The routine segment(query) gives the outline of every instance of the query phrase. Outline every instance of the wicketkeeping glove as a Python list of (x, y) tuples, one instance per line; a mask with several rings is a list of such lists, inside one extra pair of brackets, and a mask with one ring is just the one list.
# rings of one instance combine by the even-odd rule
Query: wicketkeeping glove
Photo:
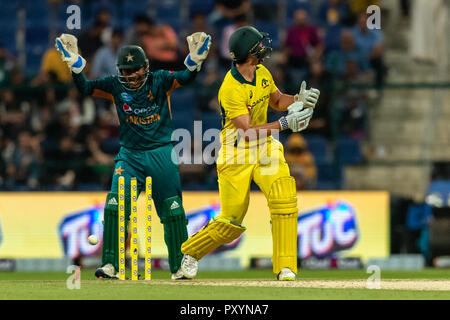
[(286, 116), (280, 118), (279, 120), (282, 130), (290, 129), (294, 132), (299, 132), (307, 128), (313, 113), (313, 108), (303, 108), (303, 102), (295, 102), (290, 106), (288, 108), (291, 112)]
[(303, 102), (304, 106), (307, 108), (314, 108), (318, 100), (320, 93), (319, 89), (312, 88), (308, 90), (306, 90), (306, 83), (307, 82), (303, 81), (300, 88), (300, 92), (294, 96), (294, 101), (299, 101)]
[(56, 49), (60, 52), (62, 60), (67, 63), (69, 69), (75, 73), (80, 73), (83, 69), (85, 67), (86, 63), (85, 59), (78, 54), (77, 39), (76, 37), (70, 34), (63, 34), (59, 37), (55, 39), (55, 45)]
[(184, 63), (191, 72), (195, 70), (200, 71), (202, 63), (206, 58), (209, 52), (211, 44), (211, 36), (203, 32), (198, 32), (186, 37), (188, 44), (189, 50), (190, 52), (185, 59)]

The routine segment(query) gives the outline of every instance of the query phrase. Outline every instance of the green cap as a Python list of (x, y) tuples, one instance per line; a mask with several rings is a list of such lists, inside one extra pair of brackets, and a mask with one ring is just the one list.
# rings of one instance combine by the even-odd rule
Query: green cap
[(258, 44), (262, 42), (263, 38), (268, 37), (268, 34), (259, 32), (257, 29), (251, 26), (245, 26), (237, 29), (231, 36), (228, 43), (229, 47), (230, 54), (234, 62), (241, 62), (245, 61), (248, 55), (254, 51)]
[(117, 67), (119, 70), (124, 69), (135, 69), (143, 67), (148, 64), (148, 60), (142, 48), (138, 46), (134, 45), (128, 45), (120, 48), (118, 55), (117, 63)]

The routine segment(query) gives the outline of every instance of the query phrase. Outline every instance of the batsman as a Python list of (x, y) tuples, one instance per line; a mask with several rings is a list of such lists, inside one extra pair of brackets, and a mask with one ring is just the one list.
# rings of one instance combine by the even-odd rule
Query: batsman
[[(269, 34), (260, 32), (255, 27), (245, 26), (236, 30), (229, 39), (229, 51), (233, 61), (231, 68), (227, 73), (219, 90), (218, 97), (222, 115), (221, 146), (216, 162), (221, 206), (221, 213), (211, 220), (199, 231), (183, 243), (181, 250), (184, 255), (180, 269), (186, 277), (192, 278), (196, 276), (198, 269), (198, 260), (216, 248), (237, 239), (246, 229), (242, 224), (249, 205), (250, 187), (252, 180), (258, 185), (266, 197), (270, 213), (273, 243), (273, 271), (278, 280), (295, 280), (297, 272), (297, 220), (298, 214), (296, 185), (285, 160), (282, 144), (272, 136), (282, 130), (290, 129), (295, 133), (307, 128), (320, 93), (317, 89), (306, 90), (306, 83), (302, 82), (300, 92), (294, 96), (281, 93), (276, 86), (270, 72), (260, 63), (271, 54), (270, 39)], [(274, 122), (267, 123), (267, 110), (269, 106), (280, 111), (288, 111), (287, 115)]]
[(102, 257), (102, 266), (95, 271), (96, 278), (118, 278), (118, 177), (125, 176), (125, 204), (126, 226), (130, 216), (130, 181), (133, 176), (137, 178), (138, 196), (145, 187), (145, 178), (151, 175), (153, 183), (153, 197), (157, 213), (164, 228), (164, 239), (168, 249), (169, 265), (173, 280), (186, 279), (179, 268), (182, 258), (180, 246), (187, 238), (187, 221), (182, 202), (182, 193), (178, 165), (172, 159), (172, 133), (174, 129), (171, 112), (170, 95), (173, 90), (194, 80), (208, 54), (211, 43), (211, 37), (203, 32), (197, 32), (187, 37), (189, 52), (185, 60), (186, 69), (174, 72), (165, 70), (149, 71), (149, 61), (141, 47), (133, 45), (124, 46), (119, 49), (117, 61), (117, 74), (94, 80), (87, 80), (82, 71), (86, 64), (85, 59), (79, 54), (76, 36), (64, 34), (57, 38), (55, 46), (71, 70), (75, 85), (82, 94), (106, 98), (114, 103), (119, 121), (119, 137), (120, 149), (115, 159), (115, 168), (113, 173), (111, 189), (107, 195), (104, 212), (104, 223)]

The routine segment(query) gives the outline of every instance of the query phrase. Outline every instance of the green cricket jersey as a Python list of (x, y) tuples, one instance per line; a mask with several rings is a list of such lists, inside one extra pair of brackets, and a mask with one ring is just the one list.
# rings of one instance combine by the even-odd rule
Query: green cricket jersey
[(197, 71), (191, 72), (187, 69), (180, 71), (174, 71), (159, 70), (149, 73), (147, 80), (143, 87), (138, 91), (133, 91), (125, 88), (119, 81), (116, 75), (109, 76), (95, 80), (87, 80), (83, 73), (72, 73), (75, 85), (81, 93), (88, 95), (110, 99), (115, 105), (119, 119), (119, 135), (120, 145), (128, 148), (144, 150), (154, 149), (171, 143), (171, 138), (174, 128), (171, 115), (170, 96), (171, 92), (178, 87), (188, 84), (195, 78)]

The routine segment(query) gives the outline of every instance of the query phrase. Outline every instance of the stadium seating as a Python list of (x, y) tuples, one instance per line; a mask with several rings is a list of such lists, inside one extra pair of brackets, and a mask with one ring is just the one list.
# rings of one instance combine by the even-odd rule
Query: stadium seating
[(171, 106), (173, 113), (177, 112), (179, 110), (183, 110), (181, 111), (187, 110), (193, 113), (194, 113), (196, 104), (195, 93), (193, 89), (189, 88), (180, 88), (173, 91), (170, 96)]
[(172, 110), (172, 118), (174, 126), (175, 129), (179, 128), (183, 128), (188, 130), (192, 133), (193, 127), (194, 115), (192, 111), (188, 110), (175, 110), (177, 111)]
[(168, 24), (177, 32), (179, 31), (182, 26), (181, 15), (181, 10), (179, 2), (175, 0), (168, 0), (166, 1), (159, 1), (156, 6), (156, 14), (155, 18), (157, 23), (161, 23)]
[(308, 147), (308, 149), (313, 155), (316, 163), (321, 164), (319, 163), (324, 163), (329, 161), (329, 156), (327, 142), (326, 138), (323, 137), (318, 135), (309, 135), (305, 134), (304, 137), (307, 143)]
[(272, 41), (272, 46), (275, 50), (275, 48), (279, 48), (280, 44), (278, 28), (277, 22), (259, 20), (254, 22), (254, 24), (255, 28), (259, 30), (260, 32), (264, 32), (269, 33), (270, 37)]
[(358, 139), (346, 137), (341, 137), (338, 141), (339, 158), (342, 164), (354, 164), (361, 163), (363, 159), (362, 158), (360, 142)]
[(203, 13), (207, 15), (208, 14), (213, 10), (215, 4), (215, 0), (190, 0), (189, 3), (189, 10), (191, 15), (194, 13)]
[(209, 129), (213, 128), (217, 129), (221, 129), (221, 117), (218, 113), (214, 112), (210, 112), (208, 113), (203, 113), (201, 116), (202, 125), (203, 131), (204, 132)]

